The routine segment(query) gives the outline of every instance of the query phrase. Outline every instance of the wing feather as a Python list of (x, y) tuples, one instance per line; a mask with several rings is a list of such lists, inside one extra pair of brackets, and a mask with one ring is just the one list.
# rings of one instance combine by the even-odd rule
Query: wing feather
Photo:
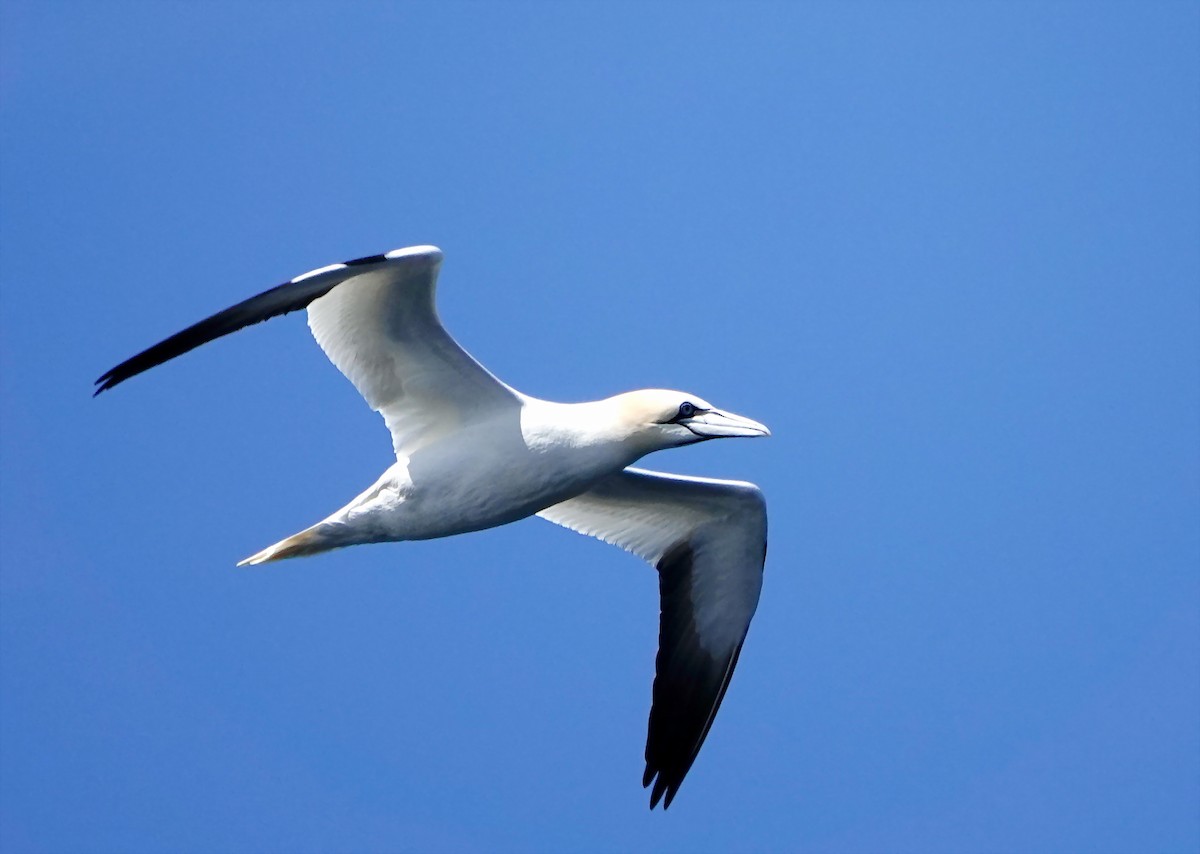
[(661, 613), (652, 706), (649, 718), (643, 786), (651, 786), (651, 809), (661, 801), (668, 808), (704, 742), (727, 689), (760, 596), (766, 544), (766, 511), (761, 492), (753, 484), (669, 475), (630, 468), (607, 478), (586, 493), (538, 513), (548, 520), (629, 550), (656, 566), (659, 574)]
[(420, 246), (362, 258), (314, 270), (204, 319), (114, 367), (97, 380), (96, 394), (204, 344), (270, 318), (307, 308), (312, 334), (333, 363), (352, 382), (371, 407), (382, 414), (393, 437), (393, 446), (399, 457), (446, 432), (500, 408), (519, 406), (519, 395), (488, 372), (456, 343), (443, 327), (434, 306), (436, 280), (443, 253), (434, 247)]

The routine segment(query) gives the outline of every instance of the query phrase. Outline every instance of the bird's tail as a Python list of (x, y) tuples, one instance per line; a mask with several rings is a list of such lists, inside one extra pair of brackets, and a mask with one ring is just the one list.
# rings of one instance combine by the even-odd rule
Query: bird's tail
[(381, 492), (386, 496), (389, 489), (395, 492), (395, 476), (394, 467), (388, 469), (377, 482), (345, 506), (322, 521), (267, 548), (239, 562), (237, 566), (256, 565), (291, 558), (308, 556), (351, 545), (395, 540), (401, 538), (388, 534), (388, 515), (394, 504), (380, 498)]
[(326, 523), (320, 523), (278, 542), (239, 562), (236, 566), (255, 565), (291, 558), (307, 556), (336, 548), (340, 545), (322, 531)]

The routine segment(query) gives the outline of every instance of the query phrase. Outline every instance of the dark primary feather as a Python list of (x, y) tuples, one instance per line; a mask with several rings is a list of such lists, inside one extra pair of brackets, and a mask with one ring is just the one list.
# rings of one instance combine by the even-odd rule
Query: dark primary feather
[(693, 551), (688, 542), (682, 542), (669, 549), (658, 562), (661, 604), (660, 635), (645, 757), (644, 788), (653, 785), (650, 805), (652, 810), (664, 796), (663, 807), (668, 808), (704, 742), (727, 689), (745, 637), (728, 654), (714, 658), (699, 642), (692, 603)]
[(384, 255), (376, 255), (347, 262), (318, 275), (308, 277), (302, 276), (259, 294), (211, 316), (156, 344), (113, 368), (97, 379), (94, 396), (128, 379), (211, 341), (257, 323), (304, 308), (342, 282), (364, 271), (362, 267), (389, 262)]

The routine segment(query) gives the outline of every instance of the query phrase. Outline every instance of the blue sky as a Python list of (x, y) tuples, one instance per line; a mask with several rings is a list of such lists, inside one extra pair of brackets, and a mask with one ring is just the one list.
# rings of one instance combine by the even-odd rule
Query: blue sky
[[(527, 4), (5, 3), (0, 6), (0, 443), (0, 845), (7, 851), (1195, 851), (1200, 844), (1200, 15), (1196, 4)], [(461, 342), (504, 380), (537, 397), (583, 401), (646, 385), (682, 388), (771, 425), (770, 441), (715, 443), (647, 458), (656, 469), (757, 481), (768, 496), (772, 540), (762, 601), (723, 711), (670, 812), (650, 814), (639, 782), (657, 631), (656, 577), (634, 558), (536, 520), (444, 541), (364, 547), (260, 569), (234, 569), (234, 562), (338, 508), (389, 464), (388, 434), (292, 316), (243, 332), (91, 400), (91, 380), (118, 361), (205, 315), (313, 267), (420, 242), (442, 246), (441, 315)]]

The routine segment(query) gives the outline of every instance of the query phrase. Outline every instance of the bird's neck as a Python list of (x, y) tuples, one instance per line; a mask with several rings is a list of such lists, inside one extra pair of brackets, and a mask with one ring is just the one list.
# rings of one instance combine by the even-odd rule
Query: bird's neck
[(534, 400), (526, 401), (522, 417), (522, 431), (529, 449), (560, 449), (618, 470), (625, 467), (656, 448), (649, 445), (640, 434), (630, 429), (613, 410), (611, 403), (605, 400), (571, 404)]

